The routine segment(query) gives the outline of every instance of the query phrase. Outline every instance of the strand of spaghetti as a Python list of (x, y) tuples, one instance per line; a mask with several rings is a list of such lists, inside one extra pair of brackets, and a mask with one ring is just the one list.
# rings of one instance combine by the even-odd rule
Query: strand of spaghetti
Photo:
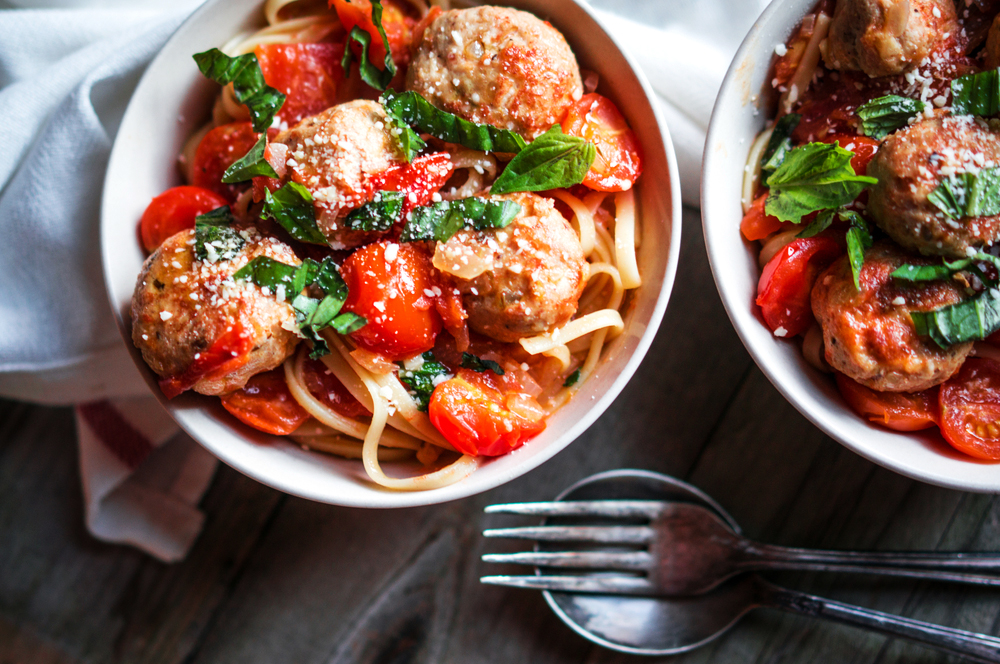
[(298, 1), (299, 0), (267, 0), (264, 5), (264, 14), (268, 24), (270, 25), (274, 25), (280, 22), (279, 13), (283, 8)]
[(562, 372), (566, 372), (569, 368), (571, 364), (571, 354), (569, 348), (565, 344), (561, 345), (558, 345), (541, 353), (544, 355), (553, 358), (559, 361), (561, 365), (559, 370)]
[(595, 214), (602, 204), (607, 196), (609, 192), (597, 191), (592, 191), (583, 198), (583, 202), (591, 213), (591, 214)]
[(607, 230), (599, 225), (595, 225), (596, 237), (594, 249), (588, 260), (593, 260), (596, 258), (598, 262), (610, 263), (614, 264), (616, 260), (615, 253), (613, 248), (614, 244), (613, 240)]
[(596, 233), (593, 213), (583, 201), (565, 190), (556, 189), (549, 193), (568, 205), (575, 215), (573, 221), (579, 236), (584, 256), (590, 256), (594, 249), (596, 238)]
[[(291, 438), (304, 447), (311, 450), (322, 452), (350, 459), (362, 459), (363, 443), (339, 436), (302, 436), (292, 433)], [(378, 454), (379, 462), (394, 462), (413, 458), (416, 450), (388, 448), (383, 445), (379, 447)]]
[(612, 308), (594, 312), (574, 320), (548, 334), (522, 339), (518, 342), (528, 353), (534, 355), (541, 354), (558, 346), (563, 345), (572, 340), (603, 328), (614, 328), (621, 332), (624, 326), (620, 313)]
[[(304, 345), (295, 357), (286, 360), (284, 368), (287, 383), (290, 391), (298, 403), (316, 420), (337, 432), (362, 441), (368, 433), (370, 426), (364, 423), (347, 418), (328, 407), (313, 396), (306, 386), (302, 377), (302, 364), (304, 360), (305, 350)], [(390, 447), (415, 450), (420, 447), (420, 441), (404, 433), (396, 431), (388, 431), (383, 442)]]
[(641, 278), (639, 274), (636, 258), (634, 230), (636, 225), (635, 212), (634, 191), (630, 190), (618, 193), (615, 198), (615, 236), (616, 262), (624, 288), (629, 289), (636, 288), (641, 285)]
[[(611, 283), (612, 291), (604, 305), (598, 308), (618, 309), (624, 297), (624, 290), (618, 269), (609, 263), (598, 262), (590, 264), (589, 273), (589, 278), (594, 287), (589, 284), (580, 300), (578, 311), (589, 312), (595, 300), (606, 290), (607, 282)], [(603, 278), (595, 282), (594, 278), (599, 276)]]
[(753, 201), (761, 173), (761, 161), (773, 131), (773, 128), (761, 132), (752, 144), (744, 171), (741, 202), (744, 215), (748, 212)]

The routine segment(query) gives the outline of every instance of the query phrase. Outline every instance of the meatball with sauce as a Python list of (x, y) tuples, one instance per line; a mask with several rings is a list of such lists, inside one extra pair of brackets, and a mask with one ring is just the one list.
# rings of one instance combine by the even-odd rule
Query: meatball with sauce
[(832, 69), (862, 71), (872, 77), (902, 74), (918, 65), (946, 40), (960, 30), (953, 0), (838, 0), (830, 26), (825, 55), (826, 65)]
[(151, 369), (162, 378), (181, 377), (205, 352), (227, 351), (215, 345), (239, 336), (249, 352), (243, 362), (224, 375), (202, 377), (189, 387), (202, 394), (218, 395), (242, 388), (252, 375), (278, 367), (293, 351), (297, 343), (294, 312), (287, 302), (264, 292), (249, 281), (234, 281), (231, 276), (255, 257), (265, 256), (287, 264), (301, 263), (290, 248), (275, 239), (263, 237), (253, 230), (241, 231), (245, 243), (231, 259), (210, 254), (203, 262), (194, 253), (194, 231), (184, 231), (171, 237), (147, 259), (138, 278), (132, 301), (132, 339)]
[(517, 218), (507, 228), (483, 231), (461, 230), (447, 242), (438, 244), (433, 259), (435, 267), (453, 277), (469, 316), (468, 323), (471, 330), (504, 342), (515, 342), (522, 338), (546, 333), (568, 322), (574, 314), (588, 275), (588, 266), (577, 234), (550, 200), (531, 193), (520, 193), (488, 198), (512, 200), (523, 207)]
[(485, 6), (444, 12), (430, 24), (416, 48), (407, 75), (406, 88), (422, 95), (436, 106), (473, 122), (489, 124), (516, 132), (527, 140), (533, 139), (560, 121), (570, 105), (582, 96), (582, 81), (575, 57), (561, 32), (531, 14), (510, 8)]
[(347, 229), (343, 220), (347, 213), (371, 201), (375, 193), (369, 185), (374, 178), (391, 168), (407, 162), (392, 132), (393, 126), (381, 105), (370, 100), (356, 100), (335, 106), (308, 118), (276, 137), (273, 143), (287, 146), (286, 177), (305, 186), (313, 196), (318, 226), (334, 249), (354, 248), (378, 239), (381, 234)]
[(866, 253), (860, 277), (861, 291), (856, 289), (847, 256), (840, 258), (818, 278), (811, 294), (812, 310), (822, 328), (826, 361), (835, 369), (861, 384), (877, 391), (898, 392), (914, 392), (940, 384), (956, 373), (973, 347), (971, 342), (942, 349), (929, 338), (918, 336), (910, 315), (914, 311), (927, 312), (962, 301), (965, 297), (962, 286), (953, 280), (919, 283), (905, 282), (889, 277), (893, 271), (905, 263), (926, 264), (927, 260), (913, 258), (888, 241), (875, 243)]
[(868, 166), (867, 174), (879, 180), (870, 190), (868, 210), (880, 228), (905, 248), (925, 254), (959, 258), (1000, 240), (1000, 216), (951, 219), (927, 198), (949, 175), (1000, 165), (1000, 123), (965, 117), (936, 117), (922, 121), (894, 133), (885, 140)]

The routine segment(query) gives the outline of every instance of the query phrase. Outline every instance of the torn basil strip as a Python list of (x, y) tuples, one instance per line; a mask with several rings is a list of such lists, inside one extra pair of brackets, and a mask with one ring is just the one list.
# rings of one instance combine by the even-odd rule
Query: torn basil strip
[(384, 232), (390, 230), (394, 224), (399, 218), (403, 208), (406, 194), (399, 192), (384, 191), (376, 193), (374, 199), (368, 203), (352, 211), (344, 218), (344, 226), (350, 230), (372, 232)]
[(817, 215), (816, 219), (807, 226), (801, 232), (796, 235), (797, 238), (806, 238), (813, 237), (830, 227), (836, 214), (836, 210), (826, 210)]
[(861, 130), (864, 135), (877, 140), (881, 140), (891, 133), (907, 125), (911, 119), (924, 112), (927, 107), (926, 102), (896, 95), (888, 95), (871, 100), (857, 108), (856, 112), (861, 121)]
[(581, 373), (581, 370), (578, 368), (569, 375), (566, 379), (563, 384), (564, 387), (571, 387), (579, 381)]
[(438, 109), (418, 93), (411, 91), (400, 93), (387, 91), (383, 94), (382, 102), (387, 114), (401, 124), (412, 127), (447, 142), (457, 144), (474, 150), (486, 152), (519, 153), (526, 145), (524, 139), (516, 133), (489, 125), (473, 123), (448, 112)]
[(924, 282), (941, 280), (950, 278), (955, 274), (970, 267), (973, 262), (971, 258), (952, 262), (944, 261), (942, 265), (926, 265), (904, 264), (892, 272), (890, 276), (896, 279), (913, 282)]
[(945, 349), (960, 343), (984, 339), (1000, 329), (1000, 291), (994, 286), (965, 301), (930, 312), (910, 312), (918, 334), (928, 336), (940, 347)]
[(761, 168), (764, 173), (770, 174), (779, 166), (784, 159), (788, 151), (792, 150), (792, 142), (791, 135), (801, 120), (801, 115), (792, 113), (785, 115), (777, 121), (769, 139), (767, 146), (761, 158)]
[(960, 77), (952, 81), (951, 85), (952, 97), (952, 111), (954, 115), (974, 115), (987, 117), (995, 115), (1000, 111), (1000, 70), (995, 69)]
[(515, 156), (492, 185), (491, 192), (495, 194), (530, 191), (542, 191), (568, 187), (582, 183), (596, 157), (596, 149), (594, 145), (580, 138), (564, 134), (557, 124), (529, 144)]
[(219, 260), (227, 260), (236, 256), (244, 244), (243, 238), (231, 226), (235, 220), (228, 206), (224, 206), (195, 217), (195, 236), (194, 253), (199, 260), (206, 261), (213, 263)]
[(278, 288), (283, 287), (287, 296), (292, 298), (294, 293), (292, 289), (295, 282), (295, 277), (300, 267), (286, 264), (266, 256), (258, 256), (233, 274), (233, 279), (237, 281), (248, 280), (260, 287), (268, 289), (272, 293), (278, 293)]
[(421, 411), (427, 412), (432, 393), (437, 384), (451, 377), (450, 373), (447, 367), (436, 360), (432, 352), (428, 351), (422, 355), (422, 363), (418, 368), (411, 370), (401, 368), (398, 375), (400, 381), (409, 388), (410, 393)]
[(267, 144), (267, 136), (265, 131), (248, 153), (228, 167), (222, 177), (222, 182), (229, 184), (251, 181), (253, 177), (261, 176), (275, 178), (279, 176), (265, 157), (265, 151)]
[(857, 290), (861, 291), (860, 276), (864, 261), (864, 253), (872, 246), (873, 242), (870, 232), (864, 219), (854, 211), (847, 211), (840, 214), (841, 218), (849, 221), (850, 225), (846, 233), (847, 254), (852, 271), (853, 280)]
[(461, 365), (464, 368), (469, 369), (478, 373), (483, 373), (486, 371), (491, 371), (500, 376), (504, 375), (504, 370), (497, 362), (490, 360), (480, 358), (474, 355), (463, 351)]
[(810, 143), (790, 150), (779, 167), (767, 178), (766, 183), (770, 190), (765, 203), (765, 212), (782, 220), (801, 224), (802, 217), (813, 212), (838, 208), (850, 203), (867, 187), (878, 182), (875, 178), (856, 174), (850, 162), (854, 154), (835, 143)]
[(522, 209), (520, 205), (512, 201), (504, 200), (488, 200), (476, 197), (452, 201), (443, 201), (427, 206), (418, 207), (411, 212), (408, 220), (401, 233), (400, 242), (427, 241), (445, 242), (461, 229), (468, 228), (483, 230), (505, 227), (513, 222)]
[(275, 116), (287, 97), (274, 88), (266, 84), (256, 56), (252, 53), (241, 55), (237, 57), (229, 57), (216, 47), (205, 52), (196, 54), (193, 57), (203, 75), (221, 85), (226, 85), (232, 83), (234, 95), (239, 103), (244, 104), (249, 110), (254, 131), (259, 133), (264, 132), (272, 125)]
[(275, 192), (266, 191), (264, 203), (260, 217), (273, 219), (287, 231), (295, 239), (309, 243), (327, 245), (327, 240), (317, 225), (313, 200), (309, 191), (301, 184), (290, 181)]
[(386, 33), (382, 24), (382, 9), (381, 0), (371, 0), (372, 12), (372, 21), (377, 29), (386, 53), (384, 61), (384, 69), (380, 69), (369, 60), (369, 53), (372, 39), (372, 35), (358, 26), (353, 27), (349, 34), (344, 47), (344, 53), (341, 64), (345, 77), (350, 75), (350, 69), (354, 58), (351, 48), (353, 43), (359, 44), (361, 51), (359, 69), (362, 80), (371, 87), (378, 90), (385, 90), (395, 75), (397, 70), (394, 62)]
[(1000, 214), (1000, 168), (985, 168), (975, 172), (958, 173), (947, 177), (927, 196), (929, 201), (950, 218), (955, 219), (967, 217), (991, 216)]

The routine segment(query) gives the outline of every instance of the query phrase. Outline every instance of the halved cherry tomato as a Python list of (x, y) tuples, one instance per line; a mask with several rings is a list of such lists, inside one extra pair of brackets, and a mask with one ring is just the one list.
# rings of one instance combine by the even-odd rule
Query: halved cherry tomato
[(431, 349), (442, 326), (441, 319), (435, 308), (433, 289), (436, 285), (433, 267), (428, 255), (413, 245), (382, 241), (365, 246), (351, 254), (341, 266), (341, 272), (350, 292), (342, 310), (366, 317), (367, 325), (350, 335), (359, 346), (383, 355), (393, 361), (408, 358)]
[[(259, 138), (258, 134), (254, 133), (250, 122), (236, 122), (215, 127), (206, 134), (197, 147), (191, 172), (193, 185), (208, 189), (224, 197), (230, 202), (234, 202), (241, 191), (246, 188), (245, 184), (225, 184), (220, 181), (226, 169), (249, 152)], [(270, 129), (269, 135), (277, 132)]]
[(897, 431), (914, 431), (934, 427), (939, 423), (938, 406), (938, 387), (913, 393), (891, 392), (881, 392), (870, 389), (837, 372), (836, 380), (839, 391), (846, 401), (858, 414), (875, 423)]
[[(539, 419), (532, 420), (520, 413), (527, 412), (518, 401), (523, 398), (531, 399), (525, 395), (504, 395), (478, 378), (476, 373), (462, 368), (455, 378), (446, 381), (437, 386), (432, 394), (428, 412), (432, 423), (445, 438), (460, 452), (475, 456), (500, 456), (520, 447), (526, 441), (544, 430), (545, 423), (538, 408)], [(518, 413), (507, 407), (507, 398), (514, 397)]]
[(968, 358), (964, 363), (958, 373), (941, 386), (939, 398), (942, 434), (953, 447), (976, 458), (993, 461), (1000, 461), (1000, 362), (988, 359)]
[(330, 408), (344, 416), (352, 419), (372, 415), (350, 392), (322, 361), (317, 359), (306, 359), (303, 365), (303, 379), (310, 393)]
[(294, 398), (288, 388), (283, 369), (279, 367), (272, 370), (254, 375), (243, 388), (221, 397), (221, 402), (224, 408), (238, 419), (248, 425), (259, 430), (276, 435), (287, 435), (293, 432), (310, 417)]
[(169, 400), (192, 387), (203, 378), (216, 379), (238, 369), (246, 363), (254, 344), (251, 335), (245, 333), (243, 326), (237, 321), (228, 331), (223, 334), (205, 351), (201, 351), (189, 367), (178, 375), (161, 378), (158, 382), (162, 392)]
[(151, 253), (170, 237), (181, 231), (194, 228), (196, 217), (227, 204), (226, 199), (207, 189), (193, 186), (179, 186), (169, 189), (152, 200), (141, 217), (139, 229), (142, 243), (146, 251)]
[(845, 252), (836, 241), (823, 235), (797, 239), (782, 249), (765, 265), (759, 281), (756, 301), (770, 330), (780, 337), (793, 337), (806, 331), (813, 319), (810, 300), (812, 287), (818, 274)]
[(856, 174), (861, 175), (866, 174), (868, 164), (878, 150), (879, 142), (868, 137), (852, 134), (837, 133), (822, 138), (821, 142), (828, 143), (837, 142), (840, 147), (855, 152), (851, 160), (851, 164)]
[(562, 131), (566, 134), (582, 138), (594, 144), (598, 155), (582, 184), (590, 188), (601, 191), (622, 191), (630, 189), (642, 172), (642, 161), (640, 143), (615, 104), (609, 99), (594, 92), (584, 96), (570, 107), (566, 117), (561, 124)]
[(741, 223), (741, 231), (746, 240), (760, 240), (778, 231), (790, 226), (790, 224), (781, 221), (775, 216), (766, 214), (765, 207), (768, 192), (764, 192), (754, 200), (750, 208), (745, 215)]
[(317, 43), (296, 43), (292, 44), (269, 44), (257, 46), (255, 50), (266, 83), (285, 94), (286, 99), (279, 112), (280, 118), (290, 126), (294, 125), (304, 118), (315, 114), (336, 104), (338, 86), (343, 78), (343, 71), (340, 65), (343, 49), (343, 44)]
[(416, 157), (411, 163), (394, 166), (373, 178), (367, 184), (367, 188), (373, 193), (379, 191), (395, 191), (407, 193), (401, 214), (403, 217), (415, 208), (430, 203), (434, 194), (439, 191), (451, 176), (454, 169), (449, 153), (435, 153)]
[[(369, 50), (369, 60), (379, 68), (383, 68), (386, 54), (380, 36), (372, 18), (372, 5), (370, 0), (329, 0), (329, 7), (334, 8), (343, 27), (348, 33), (357, 25), (373, 36)], [(401, 7), (392, 2), (384, 0), (382, 4), (382, 25), (387, 37), (394, 61), (399, 66), (404, 66), (409, 62), (412, 33), (417, 21), (405, 13)]]

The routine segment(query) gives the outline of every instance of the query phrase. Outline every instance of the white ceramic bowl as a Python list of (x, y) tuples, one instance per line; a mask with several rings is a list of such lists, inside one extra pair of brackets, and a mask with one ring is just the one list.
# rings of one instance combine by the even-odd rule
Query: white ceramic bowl
[[(154, 376), (130, 341), (129, 304), (144, 257), (136, 238), (136, 223), (152, 197), (180, 183), (175, 161), (186, 138), (209, 117), (212, 99), (218, 88), (200, 75), (190, 55), (224, 43), (233, 35), (262, 21), (260, 4), (228, 0), (209, 0), (175, 33), (144, 74), (126, 111), (110, 158), (102, 206), (102, 251), (108, 293), (127, 347), (153, 391), (187, 432), (229, 465), (270, 486), (295, 495), (332, 504), (385, 508), (431, 504), (469, 496), (503, 484), (540, 465), (572, 442), (607, 408), (631, 377), (651, 343), (664, 312), (675, 275), (680, 242), (680, 192), (675, 158), (667, 129), (656, 110), (647, 80), (584, 5), (570, 0), (519, 0), (501, 3), (532, 11), (562, 30), (582, 65), (601, 74), (601, 91), (614, 99), (642, 142), (645, 170), (637, 188), (642, 232), (639, 266), (645, 284), (636, 291), (625, 317), (625, 332), (612, 342), (598, 370), (569, 404), (550, 417), (545, 432), (514, 453), (485, 462), (473, 475), (456, 484), (429, 492), (398, 492), (384, 489), (369, 482), (360, 462), (305, 451), (286, 439), (265, 434), (241, 425), (221, 408), (218, 399), (188, 393), (168, 402), (161, 395)], [(386, 463), (389, 475), (406, 471)]]
[(1000, 492), (1000, 464), (981, 463), (952, 449), (935, 429), (913, 433), (898, 433), (873, 425), (856, 414), (842, 399), (831, 377), (812, 368), (802, 357), (798, 343), (776, 339), (757, 316), (754, 301), (760, 271), (757, 265), (758, 244), (744, 241), (740, 232), (742, 178), (751, 143), (768, 121), (765, 90), (769, 88), (770, 70), (776, 44), (784, 43), (801, 20), (815, 6), (815, 0), (774, 0), (754, 25), (738, 51), (725, 78), (711, 118), (703, 162), (702, 215), (707, 248), (716, 283), (731, 320), (753, 358), (778, 390), (805, 416), (832, 437), (864, 457), (900, 473), (933, 484), (963, 490), (985, 492)]

